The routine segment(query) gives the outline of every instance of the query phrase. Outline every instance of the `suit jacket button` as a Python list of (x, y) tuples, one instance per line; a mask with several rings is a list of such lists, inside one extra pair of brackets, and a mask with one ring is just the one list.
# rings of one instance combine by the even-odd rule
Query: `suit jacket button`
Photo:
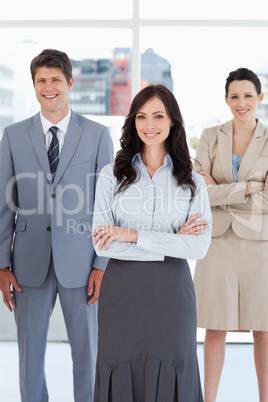
[(47, 229), (47, 231), (51, 231), (51, 226), (49, 226), (45, 229)]
[(55, 198), (57, 196), (53, 193), (51, 193), (50, 197), (53, 198)]

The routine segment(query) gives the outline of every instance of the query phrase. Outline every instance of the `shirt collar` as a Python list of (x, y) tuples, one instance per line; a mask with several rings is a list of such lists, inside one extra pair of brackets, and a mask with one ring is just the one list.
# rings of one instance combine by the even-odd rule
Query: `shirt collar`
[[(133, 164), (137, 166), (142, 166), (144, 165), (141, 159), (141, 157), (139, 153), (138, 153), (133, 157), (132, 162)], [(167, 165), (173, 166), (173, 163), (170, 155), (168, 153), (165, 157), (164, 162), (164, 166), (169, 166)]]
[[(59, 130), (65, 134), (66, 134), (71, 116), (71, 111), (69, 108), (67, 115), (60, 121), (56, 124)], [(41, 111), (40, 112), (40, 117), (44, 135), (46, 135), (52, 126), (56, 126), (49, 121), (49, 120), (44, 117)]]

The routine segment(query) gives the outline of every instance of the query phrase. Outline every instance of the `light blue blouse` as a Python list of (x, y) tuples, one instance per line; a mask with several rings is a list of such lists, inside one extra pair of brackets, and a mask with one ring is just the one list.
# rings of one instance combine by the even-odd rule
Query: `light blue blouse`
[(234, 180), (236, 183), (237, 181), (238, 172), (243, 156), (244, 155), (240, 156), (233, 153), (232, 154), (232, 168)]
[(210, 206), (205, 182), (201, 176), (194, 172), (192, 174), (197, 187), (194, 199), (190, 202), (191, 193), (187, 186), (179, 186), (172, 174), (173, 163), (169, 155), (166, 155), (164, 165), (150, 178), (148, 172), (138, 153), (132, 160), (139, 173), (139, 179), (127, 189), (116, 195), (117, 181), (113, 173), (113, 164), (109, 164), (102, 169), (97, 183), (93, 221), (93, 230), (100, 226), (113, 225), (138, 230), (138, 243), (128, 243), (117, 241), (113, 241), (106, 250), (98, 250), (98, 245), (94, 245), (97, 255), (124, 260), (155, 261), (161, 261), (166, 256), (190, 259), (199, 259), (205, 256), (211, 241), (211, 228), (207, 229), (203, 234), (197, 236), (176, 234), (190, 216), (196, 213), (203, 213), (200, 219), (212, 222)]

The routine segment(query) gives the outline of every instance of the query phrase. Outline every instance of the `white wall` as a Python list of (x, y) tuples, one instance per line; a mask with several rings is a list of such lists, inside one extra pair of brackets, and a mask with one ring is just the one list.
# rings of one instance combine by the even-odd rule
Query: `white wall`
[[(11, 341), (16, 340), (16, 327), (14, 318), (14, 314), (9, 312), (9, 311), (1, 299), (0, 304), (0, 341)], [(67, 341), (67, 336), (63, 317), (58, 299), (57, 300), (56, 304), (51, 318), (49, 331), (48, 338), (49, 341)]]

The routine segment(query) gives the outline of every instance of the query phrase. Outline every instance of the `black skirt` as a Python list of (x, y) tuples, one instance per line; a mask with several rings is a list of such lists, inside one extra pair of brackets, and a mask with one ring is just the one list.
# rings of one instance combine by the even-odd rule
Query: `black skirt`
[(110, 259), (102, 282), (99, 303), (99, 335), (94, 402), (203, 402), (196, 351), (196, 308), (194, 288), (190, 271), (186, 260), (166, 257), (164, 261), (141, 262)]

